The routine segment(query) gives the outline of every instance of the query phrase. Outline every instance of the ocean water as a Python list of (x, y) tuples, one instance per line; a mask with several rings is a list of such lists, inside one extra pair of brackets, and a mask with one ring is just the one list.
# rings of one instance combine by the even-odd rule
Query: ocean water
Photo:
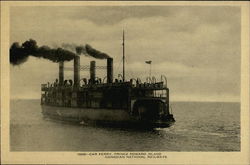
[(91, 126), (72, 124), (56, 121), (44, 119), (41, 113), (40, 100), (11, 100), (10, 119), (10, 147), (11, 151), (240, 151), (240, 103), (195, 102), (172, 102), (171, 107), (176, 121), (174, 125), (168, 128), (149, 130), (140, 130)]

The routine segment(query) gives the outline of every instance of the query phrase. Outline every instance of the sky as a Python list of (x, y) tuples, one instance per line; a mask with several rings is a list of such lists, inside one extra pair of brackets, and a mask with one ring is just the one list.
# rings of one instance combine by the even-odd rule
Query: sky
[[(32, 39), (36, 40), (39, 46), (46, 45), (53, 47), (59, 47), (65, 43), (81, 45), (88, 44), (114, 58), (114, 78), (122, 72), (122, 31), (125, 30), (126, 77), (127, 80), (133, 77), (140, 77), (143, 81), (149, 74), (149, 65), (144, 62), (151, 59), (152, 63), (152, 73), (159, 82), (161, 75), (165, 75), (168, 80), (168, 86), (170, 89), (170, 100), (175, 101), (226, 101), (235, 102), (240, 101), (240, 74), (241, 40), (240, 7), (218, 6), (100, 6), (41, 6), (35, 7), (21, 6), (11, 7), (10, 14), (10, 45), (14, 42), (22, 43), (27, 40)], [(38, 59), (34, 57), (29, 57), (28, 61), (18, 66), (10, 66), (11, 84), (11, 99), (24, 98), (40, 98), (40, 90), (41, 84), (54, 81), (58, 76), (58, 64), (44, 59)], [(81, 58), (81, 65), (89, 65), (89, 62), (94, 59), (83, 55)], [(73, 71), (65, 71), (65, 79), (73, 79)], [(97, 70), (97, 76), (101, 77), (105, 76), (106, 70)], [(106, 60), (96, 60), (98, 66), (106, 66)], [(81, 71), (81, 78), (85, 77), (89, 77), (89, 71)], [(73, 67), (73, 62), (67, 62), (65, 67)]]

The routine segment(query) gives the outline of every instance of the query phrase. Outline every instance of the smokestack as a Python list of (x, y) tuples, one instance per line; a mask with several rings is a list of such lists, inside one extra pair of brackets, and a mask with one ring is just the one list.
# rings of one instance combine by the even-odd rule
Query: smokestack
[(80, 79), (80, 56), (76, 55), (74, 58), (74, 87), (79, 87)]
[(95, 72), (96, 66), (96, 62), (95, 61), (91, 61), (90, 64), (90, 75), (91, 83), (94, 84), (95, 83), (95, 79), (96, 75), (95, 77), (96, 73), (96, 70)]
[(107, 83), (112, 83), (113, 81), (113, 58), (107, 58)]
[(62, 61), (60, 62), (59, 63), (59, 86), (62, 86), (64, 82), (64, 62)]

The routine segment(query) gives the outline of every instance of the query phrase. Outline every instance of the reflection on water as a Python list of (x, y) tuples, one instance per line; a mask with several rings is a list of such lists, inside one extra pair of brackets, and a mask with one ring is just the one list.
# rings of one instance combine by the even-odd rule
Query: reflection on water
[(141, 130), (95, 126), (80, 124), (74, 124), (56, 121), (43, 118), (40, 105), (38, 100), (12, 100), (11, 105), (10, 146), (12, 151), (240, 151), (240, 103), (213, 103), (177, 102), (172, 105), (174, 116), (177, 122), (169, 128), (159, 128), (152, 130)]

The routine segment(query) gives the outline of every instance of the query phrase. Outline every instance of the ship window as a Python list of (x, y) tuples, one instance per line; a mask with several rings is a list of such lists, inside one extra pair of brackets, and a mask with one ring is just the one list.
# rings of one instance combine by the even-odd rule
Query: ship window
[(166, 97), (167, 95), (166, 90), (154, 90), (154, 97)]

